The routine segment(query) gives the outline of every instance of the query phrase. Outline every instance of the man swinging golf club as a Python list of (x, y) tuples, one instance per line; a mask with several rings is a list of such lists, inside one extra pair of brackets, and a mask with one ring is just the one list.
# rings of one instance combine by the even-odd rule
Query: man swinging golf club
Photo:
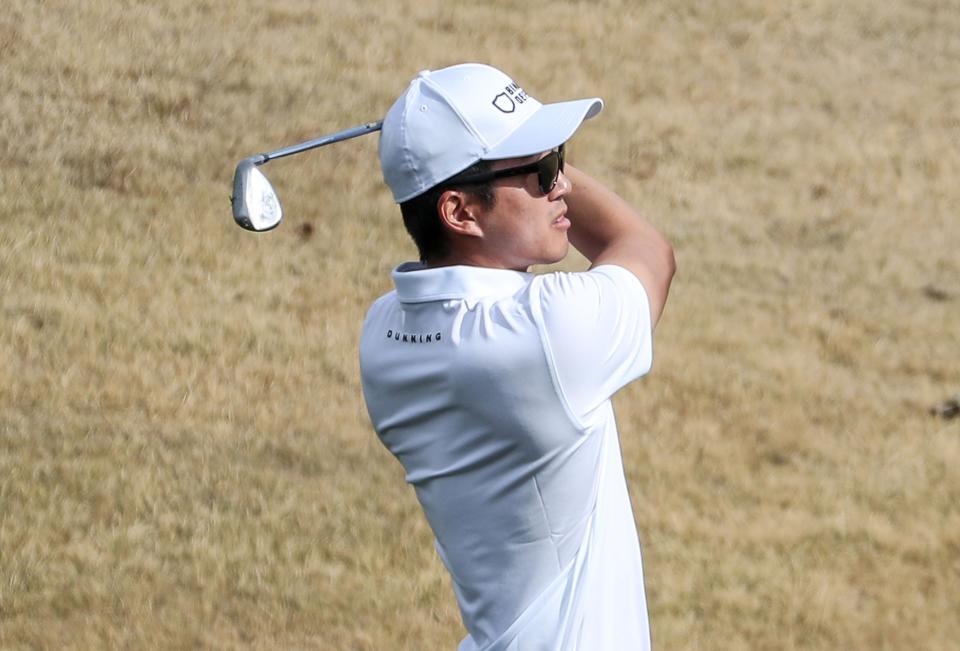
[[(374, 302), (364, 323), (360, 351), (363, 388), (369, 414), (378, 436), (403, 466), (436, 537), (437, 551), (450, 574), (466, 630), (458, 651), (617, 651), (649, 649), (650, 641), (640, 548), (625, 480), (611, 395), (651, 370), (652, 331), (662, 311), (675, 267), (670, 244), (624, 200), (582, 171), (564, 163), (564, 144), (584, 121), (601, 112), (603, 102), (597, 98), (542, 105), (500, 70), (475, 63), (419, 73), (385, 116), (379, 146), (381, 168), (419, 252), (420, 262), (402, 264), (392, 273), (395, 289)], [(529, 266), (562, 260), (572, 243), (592, 264), (586, 272), (533, 275)]]

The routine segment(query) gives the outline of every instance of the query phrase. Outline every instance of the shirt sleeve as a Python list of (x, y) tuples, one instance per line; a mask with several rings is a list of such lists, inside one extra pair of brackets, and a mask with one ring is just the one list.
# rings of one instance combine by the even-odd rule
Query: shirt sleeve
[(542, 342), (559, 392), (571, 413), (583, 427), (589, 425), (592, 414), (623, 386), (649, 372), (652, 365), (652, 335), (649, 299), (641, 282), (632, 272), (615, 265), (601, 265), (586, 272), (548, 274), (540, 277), (539, 290), (533, 304)]

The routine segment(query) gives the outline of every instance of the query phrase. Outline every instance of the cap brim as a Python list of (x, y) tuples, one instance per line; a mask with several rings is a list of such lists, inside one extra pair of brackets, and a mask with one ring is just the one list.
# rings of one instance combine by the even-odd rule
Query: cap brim
[(603, 101), (599, 98), (591, 98), (543, 105), (527, 120), (501, 142), (494, 146), (481, 157), (485, 160), (496, 160), (531, 156), (557, 147), (571, 138), (584, 120), (594, 117), (603, 109)]

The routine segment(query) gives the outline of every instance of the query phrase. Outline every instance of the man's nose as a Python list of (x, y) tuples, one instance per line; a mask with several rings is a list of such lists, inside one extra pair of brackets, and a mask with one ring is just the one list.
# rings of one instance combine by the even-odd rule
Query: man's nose
[(561, 171), (558, 175), (557, 180), (554, 187), (548, 195), (551, 200), (559, 199), (570, 192), (572, 188), (572, 183), (566, 175)]

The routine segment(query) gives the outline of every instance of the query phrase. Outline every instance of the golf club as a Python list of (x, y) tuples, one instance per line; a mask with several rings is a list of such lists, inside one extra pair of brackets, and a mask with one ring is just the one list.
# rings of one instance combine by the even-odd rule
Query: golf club
[(266, 153), (260, 154), (243, 159), (238, 165), (235, 172), (231, 200), (233, 216), (236, 223), (245, 229), (257, 232), (267, 231), (276, 227), (282, 219), (282, 209), (276, 192), (266, 177), (257, 167), (269, 161), (370, 133), (381, 129), (383, 121), (372, 121), (359, 126)]

